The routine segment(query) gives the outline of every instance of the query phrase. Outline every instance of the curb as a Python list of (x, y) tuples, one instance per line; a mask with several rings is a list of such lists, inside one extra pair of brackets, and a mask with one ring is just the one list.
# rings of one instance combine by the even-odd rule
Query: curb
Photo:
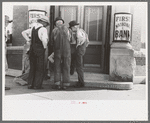
[[(117, 82), (105, 80), (106, 81), (97, 81), (93, 80), (95, 81), (86, 80), (85, 83), (85, 87), (96, 88), (103, 89), (107, 89), (122, 90), (131, 90), (133, 87), (133, 82)], [(77, 82), (76, 81), (72, 81), (70, 84), (70, 88), (71, 87), (75, 86)], [(45, 85), (50, 84), (48, 85), (53, 85), (54, 82), (50, 82), (48, 83), (42, 83)]]
[(109, 89), (124, 90), (131, 90), (133, 87), (133, 82), (121, 82), (107, 81), (100, 81), (98, 82), (85, 82), (85, 86), (88, 87), (95, 87), (103, 89)]

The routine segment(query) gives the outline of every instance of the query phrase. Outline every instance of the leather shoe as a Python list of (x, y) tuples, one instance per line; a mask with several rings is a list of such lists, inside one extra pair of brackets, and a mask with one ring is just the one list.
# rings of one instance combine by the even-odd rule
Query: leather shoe
[(77, 84), (73, 87), (78, 88), (84, 87), (84, 83), (77, 82)]
[(54, 85), (53, 84), (52, 89), (56, 89), (60, 90), (61, 88), (61, 86), (59, 85)]
[(10, 90), (10, 88), (9, 87), (5, 87), (5, 90)]
[(45, 89), (42, 87), (34, 87), (34, 89)]
[(62, 89), (65, 90), (68, 88), (65, 86), (63, 86)]
[(75, 69), (71, 68), (70, 73), (70, 75), (73, 75), (74, 74), (74, 70)]
[(29, 89), (33, 89), (33, 86), (29, 85), (28, 88)]

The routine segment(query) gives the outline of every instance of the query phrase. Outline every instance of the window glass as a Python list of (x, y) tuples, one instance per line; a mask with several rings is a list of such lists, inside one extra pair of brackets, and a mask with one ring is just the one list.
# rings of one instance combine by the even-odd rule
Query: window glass
[(69, 24), (68, 23), (73, 20), (76, 20), (77, 14), (77, 7), (75, 6), (60, 6), (61, 17), (64, 19), (65, 23), (66, 26), (69, 27)]
[(85, 9), (84, 18), (85, 16), (84, 23), (84, 28), (86, 32), (87, 32), (89, 36), (89, 40), (92, 41), (102, 41), (102, 18), (103, 8), (100, 6), (96, 7), (94, 6), (90, 7), (86, 6)]

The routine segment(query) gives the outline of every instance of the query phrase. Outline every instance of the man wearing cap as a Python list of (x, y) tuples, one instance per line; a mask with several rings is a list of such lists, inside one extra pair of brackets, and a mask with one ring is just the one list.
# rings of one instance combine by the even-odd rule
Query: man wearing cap
[[(72, 30), (70, 30), (71, 36), (72, 37), (71, 40), (72, 50), (71, 48), (72, 52), (72, 59), (71, 59), (72, 61), (70, 74), (73, 74), (74, 72), (74, 67), (76, 67), (76, 69), (78, 76), (78, 81), (75, 87), (84, 87), (84, 78), (83, 63), (83, 57), (86, 51), (86, 47), (88, 46), (89, 42), (88, 36), (84, 30), (80, 28), (79, 27), (79, 23), (78, 23), (75, 21), (71, 21), (69, 24), (70, 27), (68, 27)], [(75, 46), (72, 45), (76, 44), (75, 45)], [(74, 33), (76, 34), (73, 34)]]
[[(44, 77), (44, 61), (45, 51), (47, 47), (48, 39), (47, 31), (46, 27), (49, 25), (49, 21), (48, 17), (44, 16), (43, 16), (38, 19), (37, 20), (37, 25), (33, 27), (31, 35), (31, 43), (29, 53), (30, 68), (28, 80), (28, 89), (42, 89), (42, 84)], [(28, 38), (27, 41), (30, 41), (30, 38)]]
[[(70, 84), (70, 63), (71, 59), (70, 46), (70, 36), (71, 38), (68, 28), (64, 25), (64, 21), (61, 17), (57, 17), (54, 22), (55, 26), (55, 27), (52, 32), (51, 39), (51, 45), (53, 46), (54, 50), (54, 83), (55, 83), (53, 87), (55, 89), (66, 89)], [(61, 67), (62, 69), (62, 83), (61, 80)], [(61, 66), (62, 64), (62, 68)]]

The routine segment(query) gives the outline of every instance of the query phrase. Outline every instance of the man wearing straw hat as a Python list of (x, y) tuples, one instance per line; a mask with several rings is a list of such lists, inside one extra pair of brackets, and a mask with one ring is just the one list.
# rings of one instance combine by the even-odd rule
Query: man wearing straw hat
[(38, 19), (37, 20), (37, 25), (33, 27), (31, 35), (31, 43), (29, 52), (30, 68), (28, 80), (28, 89), (42, 89), (42, 85), (44, 77), (44, 61), (45, 51), (47, 47), (48, 40), (47, 29), (44, 27), (46, 27), (50, 24), (49, 23), (48, 17), (44, 16), (43, 16)]

